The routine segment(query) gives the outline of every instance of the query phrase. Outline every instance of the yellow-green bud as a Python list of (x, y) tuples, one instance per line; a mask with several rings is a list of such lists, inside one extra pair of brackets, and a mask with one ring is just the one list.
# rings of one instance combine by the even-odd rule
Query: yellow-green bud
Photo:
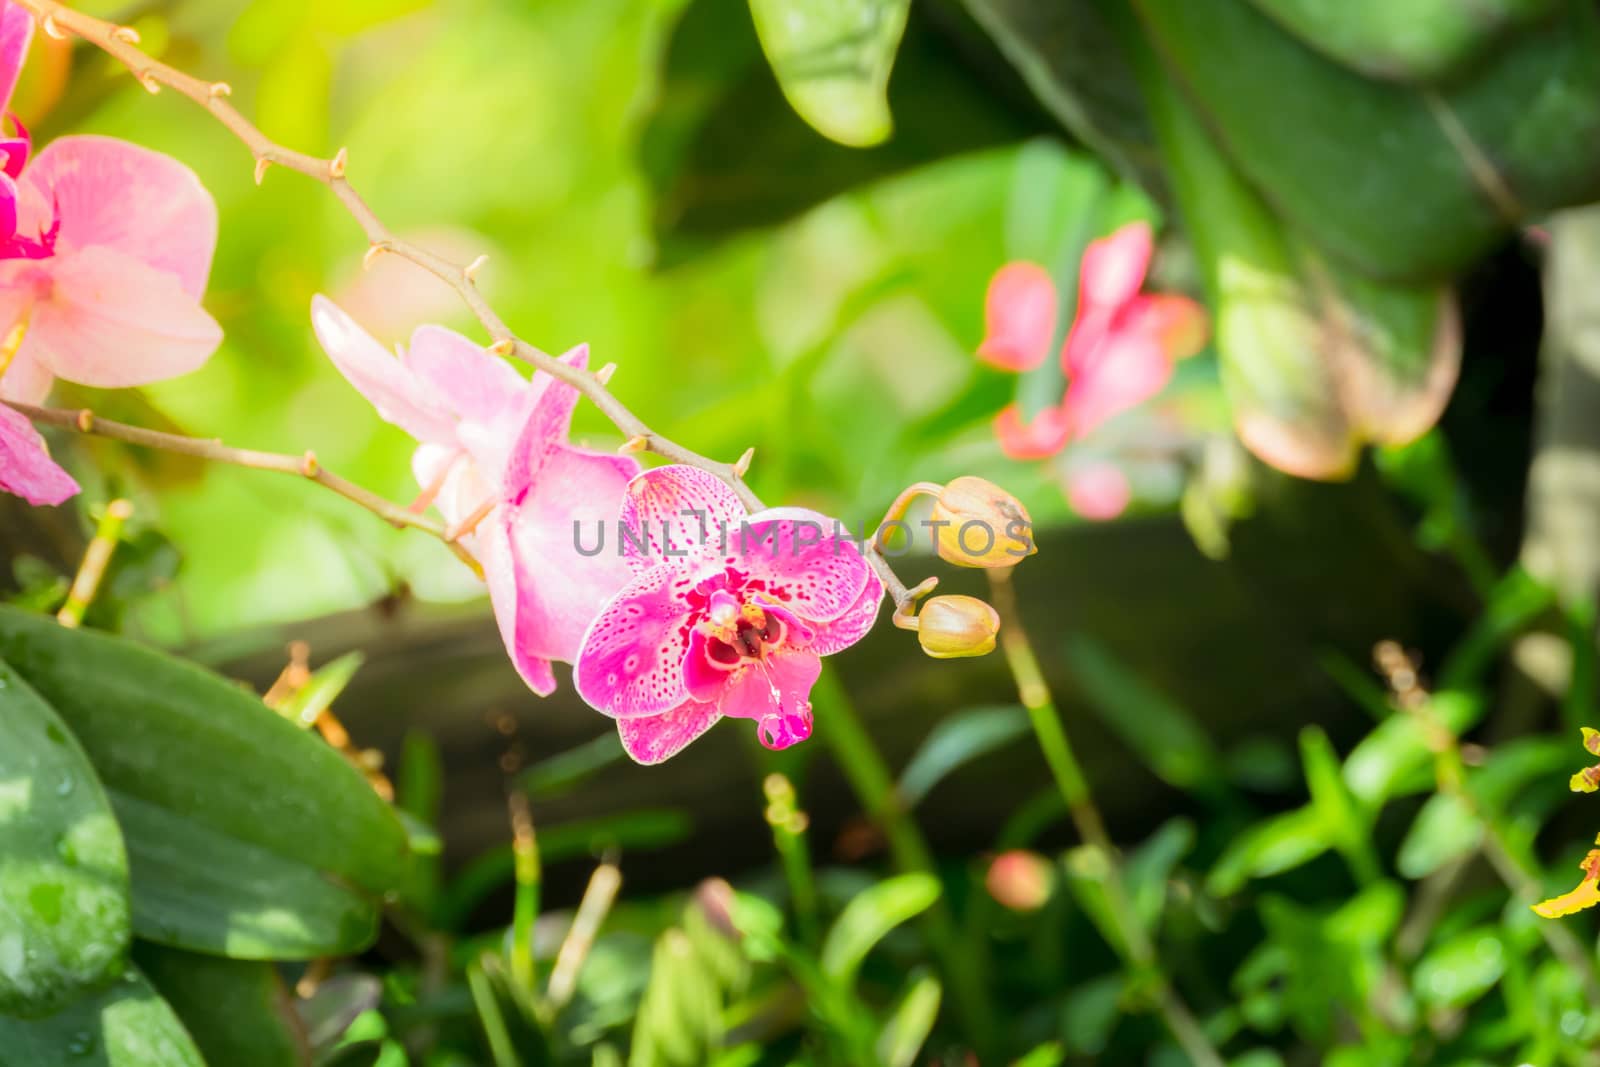
[(982, 599), (964, 595), (948, 595), (935, 597), (926, 602), (917, 616), (918, 640), (925, 653), (935, 659), (982, 656), (995, 648), (1000, 619), (996, 610)]
[(939, 494), (932, 510), (931, 520), (937, 552), (945, 561), (968, 567), (995, 568), (1012, 566), (1037, 551), (1033, 540), (1031, 517), (1018, 500), (995, 484), (975, 476), (962, 476), (948, 483)]

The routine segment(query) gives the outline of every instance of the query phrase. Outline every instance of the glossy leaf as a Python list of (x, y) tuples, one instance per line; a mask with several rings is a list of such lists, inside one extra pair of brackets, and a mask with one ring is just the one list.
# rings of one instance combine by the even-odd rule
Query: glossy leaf
[(1455, 0), (1251, 0), (1261, 10), (1309, 46), (1320, 51), (1341, 64), (1374, 77), (1411, 82), (1432, 82), (1455, 72), (1507, 38), (1516, 26), (1549, 13), (1558, 0), (1475, 0), (1467, 5)]
[(1236, 892), (1253, 878), (1266, 877), (1286, 871), (1310, 861), (1331, 848), (1332, 838), (1320, 812), (1309, 806), (1263, 820), (1244, 831), (1230, 843), (1213, 866), (1206, 880), (1207, 890), (1216, 895), (1228, 895)]
[(906, 21), (911, 0), (749, 0), (759, 39), (786, 97), (797, 113), (822, 134), (843, 144), (860, 147), (877, 144), (888, 138), (892, 125), (887, 96), (888, 80)]
[[(1375, 810), (1389, 799), (1431, 787), (1435, 780), (1432, 769), (1433, 753), (1428, 746), (1427, 729), (1418, 715), (1392, 713), (1353, 748), (1344, 762), (1342, 774), (1349, 791), (1368, 809)], [(1453, 691), (1440, 691), (1431, 697), (1431, 712), (1457, 736), (1476, 725), (1487, 709), (1486, 702), (1469, 694)]]
[(173, 1009), (132, 967), (122, 977), (55, 1014), (31, 1021), (0, 1015), (0, 1060), (15, 1067), (207, 1067), (201, 1055)]
[(104, 792), (84, 752), (55, 712), (4, 661), (0, 661), (0, 1013), (32, 1016), (50, 1012), (115, 975), (123, 965), (130, 935), (129, 874), (122, 836)]
[(1600, 15), (1591, 4), (1564, 0), (1564, 17), (1516, 37), (1467, 79), (1436, 92), (1374, 82), (1308, 49), (1245, 0), (1198, 4), (1185, 0), (1138, 0), (1136, 7), (1157, 51), (1221, 137), (1230, 157), (1286, 218), (1328, 252), (1373, 276), (1424, 280), (1448, 277), (1472, 261), (1526, 213), (1584, 201), (1600, 186)]
[(130, 858), (135, 933), (156, 943), (243, 958), (298, 958), (349, 953), (368, 944), (376, 931), (377, 897), (398, 887), (407, 866), (404, 831), (394, 813), (339, 754), (225, 679), (129, 641), (91, 632), (65, 630), (46, 618), (0, 608), (0, 653), (55, 707), (93, 761), (122, 826)]
[(967, 763), (1000, 749), (1029, 732), (1029, 721), (1024, 708), (1013, 706), (973, 708), (948, 716), (935, 725), (907, 764), (901, 775), (898, 791), (902, 803), (908, 808), (914, 807), (941, 781)]
[(233, 1067), (309, 1067), (312, 1061), (310, 1044), (293, 999), (277, 969), (270, 963), (207, 956), (140, 942), (133, 955), (145, 977), (175, 1011), (208, 1063)]
[(933, 905), (941, 894), (941, 885), (932, 875), (917, 872), (900, 875), (885, 880), (858, 894), (848, 902), (825, 936), (820, 958), (822, 972), (837, 984), (848, 988), (867, 954), (889, 932)]
[(915, 978), (891, 1013), (878, 1038), (876, 1049), (878, 1060), (886, 1067), (912, 1067), (936, 1020), (942, 997), (942, 986), (936, 977), (925, 974)]
[(1396, 859), (1396, 869), (1407, 878), (1418, 879), (1427, 876), (1446, 864), (1470, 855), (1481, 844), (1484, 833), (1483, 824), (1473, 810), (1456, 795), (1441, 793), (1432, 796), (1425, 802), (1400, 846)]

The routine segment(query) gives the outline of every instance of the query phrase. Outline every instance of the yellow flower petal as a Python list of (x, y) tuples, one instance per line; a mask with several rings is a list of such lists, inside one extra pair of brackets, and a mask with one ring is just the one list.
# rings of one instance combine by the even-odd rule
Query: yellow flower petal
[(1546, 918), (1557, 918), (1572, 914), (1600, 903), (1600, 880), (1586, 879), (1573, 890), (1568, 893), (1530, 906), (1539, 916)]

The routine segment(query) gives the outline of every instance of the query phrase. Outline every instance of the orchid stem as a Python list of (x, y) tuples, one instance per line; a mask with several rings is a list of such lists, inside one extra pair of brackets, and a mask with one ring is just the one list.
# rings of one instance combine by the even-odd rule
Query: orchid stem
[(1172, 1036), (1196, 1067), (1223, 1067), (1224, 1062), (1161, 967), (1153, 944), (1131, 901), (1118, 855), (1067, 735), (1019, 613), (1010, 568), (988, 571), (993, 604), (1001, 616), (1000, 643), (1041, 749), (1073, 823), (1084, 842), (1103, 859), (1104, 888), (1110, 914), (1121, 944), (1112, 944), (1132, 967), (1151, 976), (1156, 983), (1157, 1009)]
[[(863, 725), (850, 698), (831, 667), (825, 664), (813, 692), (818, 718), (826, 724), (816, 732), (824, 738), (861, 804), (885, 835), (895, 866), (904, 872), (922, 872), (938, 877), (932, 853), (919, 827), (904, 808), (888, 767)], [(974, 1045), (981, 1051), (991, 1046), (994, 1023), (985, 990), (986, 959), (966, 955), (948, 904), (942, 896), (924, 915), (922, 929), (951, 989), (957, 1011)]]
[[(17, 0), (19, 5), (58, 34), (73, 34), (121, 62), (150, 91), (167, 86), (205, 109), (248, 148), (256, 162), (257, 182), (273, 164), (303, 174), (327, 186), (361, 228), (368, 243), (368, 257), (392, 253), (434, 274), (457, 293), (492, 339), (492, 351), (510, 354), (568, 384), (590, 400), (627, 439), (642, 441), (641, 447), (669, 460), (703, 469), (727, 483), (750, 512), (762, 510), (764, 504), (743, 479), (744, 458), (731, 464), (708, 458), (656, 433), (605, 387), (610, 375), (573, 367), (516, 336), (482, 296), (475, 281), (476, 262), (463, 265), (396, 236), (378, 217), (346, 177), (348, 158), (344, 149), (328, 160), (284, 147), (267, 136), (229, 102), (231, 90), (226, 83), (204, 81), (149, 56), (117, 24), (79, 12), (54, 0)], [(911, 604), (910, 592), (878, 549), (868, 543), (862, 551), (884, 583), (898, 610)]]
[(514, 875), (516, 885), (509, 957), (511, 977), (532, 1002), (537, 999), (537, 963), (534, 947), (534, 926), (539, 911), (542, 882), (542, 868), (530, 805), (526, 796), (521, 790), (512, 788), (507, 795), (513, 832)]
[(132, 514), (132, 504), (124, 499), (116, 499), (108, 504), (98, 524), (96, 532), (86, 550), (65, 602), (56, 615), (61, 626), (72, 628), (80, 626), (87, 611), (96, 596), (121, 534), (125, 522)]
[(241, 467), (295, 475), (317, 483), (369, 511), (398, 528), (414, 528), (439, 539), (481, 578), (483, 569), (465, 548), (451, 539), (442, 523), (415, 513), (337, 475), (321, 466), (312, 453), (294, 455), (235, 448), (216, 441), (157, 431), (100, 418), (88, 409), (58, 409), (1, 400), (34, 422), (81, 433)]

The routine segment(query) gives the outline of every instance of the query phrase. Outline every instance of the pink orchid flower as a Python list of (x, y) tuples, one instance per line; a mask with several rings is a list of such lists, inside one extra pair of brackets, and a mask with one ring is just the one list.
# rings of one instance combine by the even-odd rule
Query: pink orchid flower
[[(1174, 361), (1200, 350), (1208, 333), (1203, 308), (1184, 296), (1140, 293), (1153, 251), (1153, 235), (1148, 222), (1129, 223), (1109, 236), (1091, 243), (1081, 258), (1078, 311), (1059, 354), (1068, 384), (1061, 402), (1027, 419), (1018, 404), (1009, 405), (996, 416), (994, 428), (1003, 450), (1015, 459), (1034, 459), (1052, 455), (1110, 419), (1156, 395), (1171, 377)], [(978, 350), (979, 357), (1002, 369), (1025, 372), (1043, 364), (1055, 335), (1057, 292), (1049, 273), (1035, 264), (1016, 262), (1002, 267), (991, 281), (986, 300), (986, 335)]]
[(755, 721), (762, 744), (781, 749), (808, 738), (813, 727), (809, 692), (821, 672), (820, 657), (841, 650), (861, 639), (872, 627), (883, 597), (884, 585), (855, 545), (840, 535), (833, 520), (804, 508), (776, 508), (749, 515), (727, 484), (700, 469), (676, 465), (649, 470), (629, 482), (617, 526), (633, 577), (590, 625), (574, 667), (574, 685), (593, 707), (617, 719), (624, 750), (640, 764), (657, 764), (680, 751), (725, 715)]
[[(318, 295), (311, 306), (314, 331), (337, 368), (375, 406), (380, 416), (418, 440), (412, 468), (423, 491), (418, 503), (435, 503), (448, 524), (472, 527), (460, 540), (481, 562), (500, 633), (514, 665), (531, 689), (546, 696), (556, 688), (551, 662), (575, 660), (586, 626), (631, 576), (628, 566), (616, 553), (581, 554), (577, 530), (614, 520), (626, 486), (639, 468), (633, 457), (592, 451), (567, 443), (577, 390), (541, 372), (526, 381), (507, 364), (463, 336), (438, 326), (422, 326), (413, 333), (409, 348), (396, 358), (329, 300)], [(570, 366), (586, 366), (588, 349), (582, 345), (561, 358)]]
[[(30, 162), (31, 137), (14, 119), (15, 136), (0, 136), (0, 338), (0, 399), (34, 403), (44, 399), (55, 377), (104, 388), (141, 385), (192, 371), (204, 363), (221, 341), (221, 328), (200, 306), (218, 233), (216, 204), (191, 170), (169, 157), (107, 136), (68, 136), (54, 141)], [(44, 453), (42, 439), (18, 425), (14, 411), (5, 416), (0, 449), (0, 487), (38, 503), (57, 503), (76, 492), (75, 483)], [(0, 113), (8, 103), (31, 38), (34, 23), (24, 8), (0, 0)]]
[(1126, 475), (1118, 465), (1112, 462), (1097, 460), (1074, 465), (1068, 469), (1064, 479), (1068, 504), (1081, 516), (1092, 521), (1110, 521), (1120, 516), (1132, 502), (1132, 488)]

